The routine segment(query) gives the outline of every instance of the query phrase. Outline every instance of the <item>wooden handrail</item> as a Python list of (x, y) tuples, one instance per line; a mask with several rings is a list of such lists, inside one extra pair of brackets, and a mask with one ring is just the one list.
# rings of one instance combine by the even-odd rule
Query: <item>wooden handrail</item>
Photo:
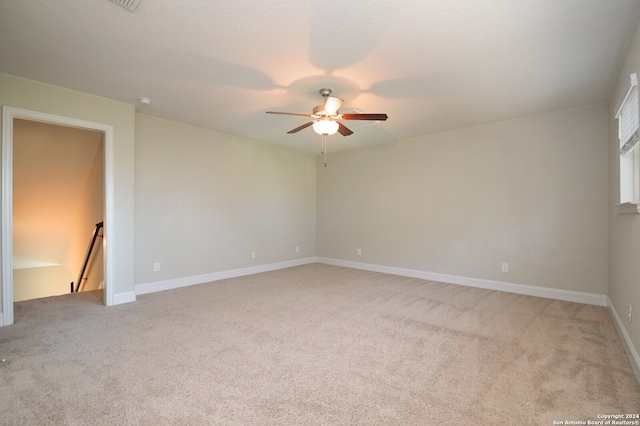
[(91, 241), (88, 248), (82, 267), (75, 286), (75, 291), (74, 288), (74, 282), (71, 283), (71, 292), (78, 292), (80, 288), (83, 278), (86, 269), (94, 246), (96, 239), (99, 235), (98, 234), (99, 230), (103, 227), (103, 222), (101, 222), (96, 224)]

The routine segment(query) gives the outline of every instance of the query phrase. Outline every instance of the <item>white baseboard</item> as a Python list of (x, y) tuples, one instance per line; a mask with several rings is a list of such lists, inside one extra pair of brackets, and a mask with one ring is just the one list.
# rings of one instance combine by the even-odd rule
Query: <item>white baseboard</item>
[(136, 300), (134, 296), (226, 279), (266, 272), (313, 263), (323, 263), (332, 265), (422, 279), (460, 285), (534, 296), (599, 306), (608, 306), (606, 295), (518, 284), (422, 271), (402, 268), (355, 262), (323, 257), (309, 257), (301, 259), (223, 271), (200, 275), (145, 283), (135, 285), (135, 294), (131, 295), (117, 295), (113, 297), (122, 300), (120, 304)]
[(580, 303), (601, 306), (607, 306), (607, 296), (598, 294), (526, 285), (451, 275), (408, 269), (355, 262), (329, 258), (318, 257), (317, 262), (327, 264), (377, 272), (417, 278), (434, 281), (500, 291)]
[(128, 291), (130, 292), (118, 293), (113, 295), (113, 301), (112, 305), (116, 305), (134, 302), (136, 301), (136, 293), (133, 291)]
[(266, 272), (298, 266), (316, 262), (316, 257), (311, 257), (275, 263), (223, 271), (200, 275), (139, 284), (135, 285), (135, 295), (139, 295), (178, 288), (226, 279)]
[(638, 381), (640, 382), (640, 357), (628, 333), (627, 332), (623, 322), (617, 313), (611, 300), (607, 296), (608, 304), (608, 308), (614, 321), (614, 324), (620, 337), (625, 350)]

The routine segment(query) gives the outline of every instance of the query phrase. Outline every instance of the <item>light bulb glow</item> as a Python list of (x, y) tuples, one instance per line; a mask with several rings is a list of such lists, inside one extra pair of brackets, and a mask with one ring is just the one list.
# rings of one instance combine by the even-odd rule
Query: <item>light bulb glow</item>
[(338, 130), (339, 126), (338, 122), (331, 120), (319, 120), (313, 123), (313, 128), (315, 132), (321, 135), (331, 135), (335, 134)]

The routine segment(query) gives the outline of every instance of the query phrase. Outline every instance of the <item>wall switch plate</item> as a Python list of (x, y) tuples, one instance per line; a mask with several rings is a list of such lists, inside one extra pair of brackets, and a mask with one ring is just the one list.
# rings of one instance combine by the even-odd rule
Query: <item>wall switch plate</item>
[(251, 258), (255, 259), (256, 257), (256, 253), (257, 252), (253, 251), (251, 253)]
[(357, 255), (360, 255), (358, 256), (362, 255), (362, 251), (359, 247), (357, 250)]
[(297, 245), (295, 249), (296, 253), (299, 253), (300, 251), (300, 247), (298, 246)]
[(509, 264), (507, 263), (503, 263), (502, 262), (501, 267), (502, 272), (508, 272), (509, 270)]

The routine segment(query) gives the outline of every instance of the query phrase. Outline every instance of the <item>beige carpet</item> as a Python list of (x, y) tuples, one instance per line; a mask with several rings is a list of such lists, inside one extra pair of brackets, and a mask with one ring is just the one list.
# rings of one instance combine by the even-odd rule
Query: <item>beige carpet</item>
[(0, 424), (111, 425), (204, 424), (237, 425), (487, 425), (494, 424), (553, 425), (554, 420), (598, 420), (598, 414), (633, 413), (640, 412), (640, 388), (605, 308), (316, 264), (141, 296), (136, 303), (106, 308), (99, 303), (100, 293), (83, 293), (15, 303), (15, 326), (0, 328), (0, 332)]

